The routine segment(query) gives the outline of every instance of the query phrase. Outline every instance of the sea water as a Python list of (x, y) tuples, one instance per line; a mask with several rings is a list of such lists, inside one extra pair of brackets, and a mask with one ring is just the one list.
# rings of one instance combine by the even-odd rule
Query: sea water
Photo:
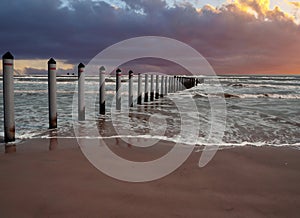
[[(122, 108), (120, 112), (114, 110), (115, 83), (114, 78), (110, 78), (106, 84), (106, 106), (107, 114), (103, 116), (98, 116), (99, 101), (98, 88), (98, 78), (87, 78), (86, 85), (86, 119), (83, 123), (87, 131), (97, 126), (100, 134), (94, 135), (87, 135), (87, 137), (127, 137), (154, 138), (178, 142), (187, 142), (187, 138), (181, 138), (181, 131), (189, 132), (189, 129), (183, 129), (182, 119), (183, 113), (175, 104), (186, 105), (185, 116), (193, 126), (198, 125), (199, 134), (189, 136), (195, 138), (198, 145), (205, 145), (211, 126), (211, 105), (208, 98), (224, 96), (226, 104), (225, 130), (221, 141), (216, 143), (224, 146), (228, 145), (233, 146), (252, 145), (261, 146), (265, 145), (280, 146), (300, 146), (300, 76), (220, 76), (216, 77), (200, 76), (205, 82), (193, 88), (168, 95), (164, 98), (136, 107), (137, 83), (136, 77), (134, 81), (134, 90), (135, 106), (130, 109), (126, 106), (128, 102), (128, 82), (124, 81), (122, 85)], [(52, 130), (48, 130), (48, 86), (47, 77), (22, 76), (14, 78), (15, 98), (15, 108), (16, 140), (23, 140), (33, 138), (47, 138), (52, 137)], [(76, 137), (73, 130), (73, 125), (76, 120), (77, 106), (77, 80), (73, 77), (60, 77), (57, 82), (58, 127), (56, 131), (56, 136), (61, 138)], [(1, 77), (0, 104), (0, 135), (3, 140), (4, 122), (2, 78)], [(212, 87), (221, 85), (223, 93), (216, 89), (216, 93), (211, 92)], [(114, 128), (106, 128), (104, 123), (111, 123)], [(189, 104), (195, 104), (197, 109), (189, 109)], [(206, 93), (209, 87), (210, 92)]]

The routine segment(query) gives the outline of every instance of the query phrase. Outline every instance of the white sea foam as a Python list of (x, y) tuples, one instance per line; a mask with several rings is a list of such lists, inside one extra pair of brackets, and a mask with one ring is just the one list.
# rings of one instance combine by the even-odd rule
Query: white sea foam
[(167, 141), (184, 145), (189, 145), (204, 146), (213, 147), (216, 145), (223, 147), (232, 147), (251, 146), (260, 147), (264, 146), (285, 147), (285, 146), (298, 147), (299, 147), (300, 150), (300, 143), (286, 144), (273, 144), (266, 142), (258, 141), (260, 142), (250, 142), (246, 141), (239, 143), (228, 143), (224, 142), (216, 143), (206, 143), (201, 140), (196, 143), (197, 144), (188, 143), (187, 141), (183, 140), (179, 137), (170, 137), (155, 135), (150, 135), (146, 134), (148, 135), (141, 135), (133, 136), (125, 135), (103, 136), (81, 136), (77, 137), (73, 136), (61, 136), (63, 137), (57, 136), (53, 137), (49, 136), (42, 136), (38, 138), (47, 139), (55, 138), (62, 139), (114, 139), (126, 139), (124, 138), (131, 139), (151, 139)]

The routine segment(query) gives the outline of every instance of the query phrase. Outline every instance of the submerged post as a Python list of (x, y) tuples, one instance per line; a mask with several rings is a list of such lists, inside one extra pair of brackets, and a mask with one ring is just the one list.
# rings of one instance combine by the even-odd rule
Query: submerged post
[(50, 129), (57, 128), (57, 106), (56, 97), (57, 93), (56, 92), (57, 88), (56, 83), (56, 62), (52, 57), (48, 62), (48, 98), (49, 116), (49, 127)]
[(130, 70), (129, 73), (129, 100), (128, 98), (129, 102), (129, 107), (133, 107), (133, 71)]
[(137, 100), (137, 104), (140, 105), (142, 104), (142, 83), (141, 85), (142, 82), (141, 75), (139, 72), (138, 77), (138, 94), (137, 92), (138, 95)]
[(13, 77), (14, 65), (13, 67), (14, 62), (14, 58), (10, 52), (6, 52), (2, 57), (3, 71), (3, 91), (4, 123), (4, 134), (5, 142), (10, 142), (15, 141), (15, 128), (14, 109), (14, 88)]
[(159, 91), (159, 75), (156, 75), (156, 86), (155, 99), (159, 99), (160, 94)]
[(85, 119), (85, 87), (84, 89), (85, 77), (84, 71), (85, 65), (81, 63), (78, 66), (78, 120), (80, 121), (84, 121)]
[(144, 98), (144, 102), (148, 102), (149, 95), (148, 97), (149, 94), (148, 93), (148, 84), (149, 86), (148, 78), (148, 74), (145, 74), (145, 89)]
[(162, 74), (161, 79), (161, 90), (160, 97), (164, 97), (164, 77)]
[(150, 101), (154, 101), (154, 76), (155, 75), (151, 74), (150, 85)]
[(121, 75), (121, 71), (122, 70), (118, 69), (116, 71), (116, 110), (121, 110), (121, 77), (122, 73)]
[(100, 82), (99, 87), (100, 87), (99, 92), (100, 92), (99, 95), (99, 108), (100, 106), (99, 110), (100, 114), (105, 115), (105, 67), (103, 66), (101, 66), (99, 70), (99, 78), (100, 76), (99, 84)]

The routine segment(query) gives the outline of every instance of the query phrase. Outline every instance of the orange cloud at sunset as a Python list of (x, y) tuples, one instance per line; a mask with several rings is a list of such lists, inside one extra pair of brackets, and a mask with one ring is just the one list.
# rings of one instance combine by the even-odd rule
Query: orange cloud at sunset
[(270, 4), (270, 0), (234, 0), (233, 3), (234, 5), (244, 12), (253, 14), (259, 17), (262, 17), (266, 15), (266, 14), (269, 10)]
[[(250, 14), (254, 16), (258, 19), (265, 20), (282, 19), (286, 20), (290, 20), (296, 23), (297, 23), (297, 18), (293, 15), (287, 12), (280, 8), (280, 6), (276, 5), (273, 10), (270, 7), (270, 0), (229, 0), (228, 5), (229, 6), (235, 7), (239, 9), (242, 12)], [(287, 4), (292, 5), (296, 7), (300, 4), (299, 2), (292, 2), (285, 0)]]
[[(236, 0), (234, 1), (229, 1), (222, 7), (217, 9), (218, 13), (210, 7), (204, 7), (199, 12), (202, 16), (208, 12), (214, 17), (214, 21), (206, 31), (215, 33), (212, 35), (208, 33), (203, 34), (212, 37), (206, 42), (213, 42), (209, 44), (215, 48), (205, 55), (218, 73), (275, 74), (300, 74), (299, 51), (300, 53), (300, 33), (299, 18), (285, 11), (278, 6), (271, 9), (269, 0)], [(207, 47), (204, 42), (202, 46)]]
[(300, 8), (300, 2), (289, 2), (289, 3), (298, 8)]

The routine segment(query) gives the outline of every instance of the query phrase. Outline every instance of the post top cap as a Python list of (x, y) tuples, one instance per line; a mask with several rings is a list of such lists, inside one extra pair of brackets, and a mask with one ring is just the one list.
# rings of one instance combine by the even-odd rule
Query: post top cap
[(48, 62), (48, 64), (56, 64), (56, 61), (52, 58), (50, 58)]
[(14, 59), (13, 55), (9, 52), (9, 51), (5, 53), (2, 57), (4, 59)]
[(104, 66), (101, 66), (99, 70), (102, 72), (104, 72), (106, 70)]
[(133, 71), (131, 70), (130, 69), (129, 74), (133, 74)]
[(81, 62), (78, 66), (78, 68), (84, 68), (86, 66), (82, 63)]
[(121, 71), (122, 70), (118, 68), (116, 71), (116, 73), (120, 73)]

